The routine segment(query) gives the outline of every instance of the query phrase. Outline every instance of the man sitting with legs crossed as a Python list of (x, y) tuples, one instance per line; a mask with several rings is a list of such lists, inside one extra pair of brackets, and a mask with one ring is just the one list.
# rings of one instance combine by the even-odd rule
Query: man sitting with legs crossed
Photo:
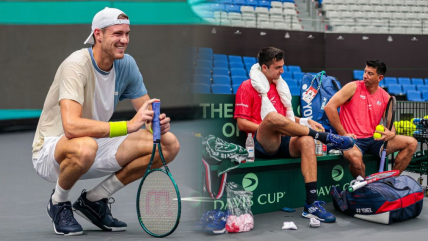
[(337, 219), (323, 208), (324, 201), (317, 201), (317, 160), (315, 154), (315, 139), (343, 150), (351, 149), (354, 144), (353, 138), (340, 136), (329, 133), (314, 131), (318, 129), (324, 130), (322, 125), (312, 120), (295, 117), (293, 111), (291, 103), (291, 95), (287, 85), (281, 77), (283, 70), (284, 63), (282, 50), (272, 47), (261, 49), (258, 55), (258, 63), (251, 68), (250, 79), (243, 82), (237, 92), (236, 96), (234, 117), (237, 121), (239, 129), (248, 133), (253, 133), (255, 144), (255, 158), (280, 158), (301, 157), (301, 168), (305, 183), (306, 191), (306, 199), (302, 216), (308, 218), (315, 218), (324, 222), (333, 222)]

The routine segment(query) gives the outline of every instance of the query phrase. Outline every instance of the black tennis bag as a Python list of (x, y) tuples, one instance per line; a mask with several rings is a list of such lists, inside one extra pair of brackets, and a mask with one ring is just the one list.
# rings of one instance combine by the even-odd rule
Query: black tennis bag
[(387, 224), (403, 221), (417, 216), (422, 212), (424, 193), (422, 187), (411, 177), (403, 175), (404, 176), (393, 177), (387, 178), (367, 185), (353, 192), (343, 191), (336, 187), (332, 187), (331, 195), (333, 196), (333, 204), (335, 209), (357, 218), (378, 223)]

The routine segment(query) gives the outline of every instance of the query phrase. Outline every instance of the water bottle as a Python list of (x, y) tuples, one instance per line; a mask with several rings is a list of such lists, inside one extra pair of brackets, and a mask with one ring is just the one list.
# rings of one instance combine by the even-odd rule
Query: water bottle
[(254, 162), (255, 157), (254, 148), (254, 141), (252, 137), (252, 133), (248, 133), (248, 136), (246, 140), (246, 150), (247, 150), (249, 155), (248, 156), (246, 160), (248, 162)]

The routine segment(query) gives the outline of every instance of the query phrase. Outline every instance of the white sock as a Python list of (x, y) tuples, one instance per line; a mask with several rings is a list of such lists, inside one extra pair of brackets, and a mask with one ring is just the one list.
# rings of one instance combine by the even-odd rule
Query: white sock
[(52, 196), (52, 203), (55, 205), (59, 203), (59, 202), (63, 202), (70, 201), (70, 196), (69, 194), (71, 189), (69, 190), (65, 190), (59, 186), (58, 181), (57, 181), (54, 194)]
[(108, 198), (118, 191), (119, 190), (124, 187), (124, 186), (116, 176), (117, 175), (113, 174), (107, 178), (106, 179), (91, 190), (87, 192), (87, 199), (92, 202), (100, 200), (104, 198)]

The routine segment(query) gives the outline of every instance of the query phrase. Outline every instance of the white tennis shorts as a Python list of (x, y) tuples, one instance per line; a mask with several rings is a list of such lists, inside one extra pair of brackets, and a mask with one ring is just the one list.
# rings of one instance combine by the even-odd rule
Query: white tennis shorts
[[(119, 136), (121, 137), (109, 138), (94, 138), (98, 145), (98, 150), (93, 164), (89, 170), (80, 178), (80, 180), (97, 178), (109, 175), (118, 171), (122, 168), (117, 162), (116, 157), (117, 149), (127, 136)], [(54, 156), (55, 150), (57, 143), (62, 136), (58, 137), (47, 137), (44, 141), (43, 148), (39, 152), (38, 157), (32, 160), (34, 168), (38, 174), (44, 179), (50, 182), (56, 183), (60, 172), (60, 167)]]

